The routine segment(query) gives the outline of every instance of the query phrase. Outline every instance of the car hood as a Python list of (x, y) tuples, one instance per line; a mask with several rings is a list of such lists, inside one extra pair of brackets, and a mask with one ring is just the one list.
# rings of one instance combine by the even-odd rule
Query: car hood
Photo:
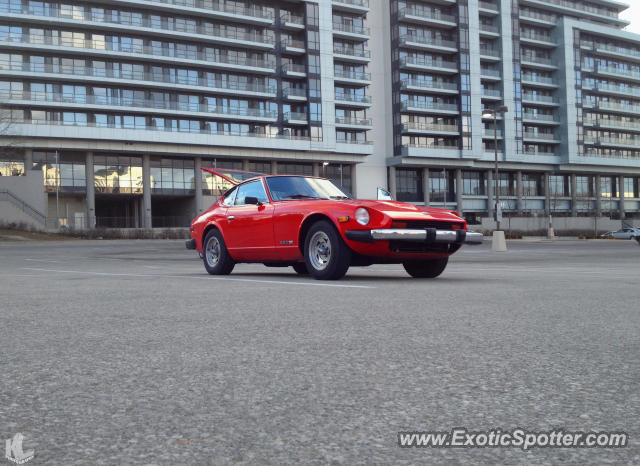
[(449, 210), (414, 205), (398, 201), (364, 200), (349, 200), (347, 202), (355, 207), (365, 207), (370, 209), (374, 209), (386, 215), (392, 219), (413, 220), (430, 220), (453, 221), (464, 221), (458, 215)]

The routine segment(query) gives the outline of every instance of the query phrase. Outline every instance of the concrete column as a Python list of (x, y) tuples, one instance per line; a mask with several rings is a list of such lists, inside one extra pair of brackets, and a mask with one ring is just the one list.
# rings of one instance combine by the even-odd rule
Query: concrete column
[(516, 177), (516, 185), (517, 205), (516, 203), (517, 209), (517, 215), (521, 216), (523, 213), (523, 185), (522, 172), (517, 170)]
[(545, 202), (544, 207), (546, 217), (547, 216), (551, 215), (551, 204), (550, 181), (550, 173), (546, 172), (545, 171), (544, 175), (544, 188)]
[(623, 220), (626, 218), (625, 206), (624, 205), (625, 195), (624, 176), (620, 174), (619, 179), (619, 207), (620, 219)]
[(429, 206), (430, 202), (430, 175), (429, 168), (423, 168), (423, 190), (424, 202), (425, 206)]
[(489, 169), (486, 173), (487, 181), (487, 213), (489, 218), (494, 218), (494, 188), (495, 190), (494, 181), (494, 174), (493, 170)]
[(462, 169), (456, 169), (456, 202), (457, 210), (460, 215), (463, 215), (463, 199), (462, 192), (463, 194)]
[(25, 149), (24, 157), (25, 171), (25, 172), (33, 169), (33, 150), (31, 149)]
[(313, 176), (319, 177), (320, 175), (320, 163), (313, 163)]
[(389, 184), (389, 190), (394, 200), (398, 200), (396, 195), (397, 191), (396, 168), (394, 166), (388, 168)]
[(271, 160), (271, 174), (278, 174), (277, 165), (277, 161), (273, 160), (272, 162)]
[(248, 159), (244, 159), (243, 161), (242, 159), (242, 170), (247, 171), (249, 171), (249, 161)]
[(601, 175), (597, 174), (595, 177), (595, 213), (596, 217), (600, 217), (602, 212), (601, 181)]
[(203, 199), (202, 188), (202, 161), (201, 157), (194, 157), (194, 180), (195, 202), (195, 210), (196, 216), (200, 214), (204, 211)]
[[(351, 167), (351, 194), (356, 197), (357, 189), (356, 183), (357, 177), (356, 175), (357, 171), (357, 164), (354, 163)], [(374, 198), (377, 197), (377, 188), (374, 196), (370, 196), (370, 198)], [(365, 196), (366, 199), (369, 196)]]
[(576, 218), (577, 214), (577, 204), (576, 181), (576, 177), (575, 173), (570, 175), (571, 205), (571, 216)]
[(150, 164), (150, 158), (149, 154), (144, 154), (143, 157), (143, 228), (152, 228), (152, 221), (151, 198), (151, 187)]
[(96, 221), (95, 202), (95, 193), (94, 170), (94, 156), (93, 152), (87, 152), (85, 160), (86, 193), (87, 217), (87, 222), (86, 224), (87, 228), (91, 229), (95, 228)]

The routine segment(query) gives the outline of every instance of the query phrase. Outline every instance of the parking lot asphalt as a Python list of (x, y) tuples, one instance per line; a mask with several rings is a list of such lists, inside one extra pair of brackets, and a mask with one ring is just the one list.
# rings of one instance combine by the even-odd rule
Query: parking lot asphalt
[[(463, 248), (454, 258), (438, 280), (413, 280), (396, 264), (352, 269), (341, 282), (321, 282), (295, 275), (292, 270), (240, 264), (229, 277), (209, 277), (194, 252), (185, 250), (182, 241), (0, 242), (0, 441), (21, 432), (25, 435), (24, 448), (36, 451), (32, 464), (493, 464), (640, 464), (640, 247), (633, 241), (590, 241), (513, 241), (507, 253), (492, 253), (488, 245)], [(614, 450), (586, 449), (399, 449), (397, 431), (446, 431), (460, 425), (472, 430), (524, 428), (534, 430), (621, 430), (630, 433), (630, 447)]]

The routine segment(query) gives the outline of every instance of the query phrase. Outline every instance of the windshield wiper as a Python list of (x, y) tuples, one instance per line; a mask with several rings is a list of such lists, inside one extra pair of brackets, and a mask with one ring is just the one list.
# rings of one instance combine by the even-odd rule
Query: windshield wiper
[(296, 195), (287, 196), (282, 198), (282, 200), (286, 200), (305, 199), (326, 199), (326, 198), (315, 196), (306, 195), (298, 194), (294, 194)]
[(340, 200), (351, 199), (347, 196), (344, 196), (339, 195), (335, 196), (330, 196), (330, 199), (336, 200)]

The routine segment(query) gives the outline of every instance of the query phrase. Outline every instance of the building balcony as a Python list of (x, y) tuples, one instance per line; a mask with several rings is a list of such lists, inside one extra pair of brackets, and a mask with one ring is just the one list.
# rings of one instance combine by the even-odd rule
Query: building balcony
[(307, 89), (298, 88), (286, 87), (282, 89), (283, 98), (290, 101), (307, 101)]
[(556, 15), (545, 13), (540, 11), (536, 11), (528, 9), (520, 9), (520, 14), (519, 18), (522, 23), (526, 23), (538, 25), (555, 26), (558, 18)]
[(640, 132), (640, 120), (636, 121), (628, 121), (617, 119), (599, 119), (595, 120), (585, 119), (583, 123), (585, 127), (591, 127), (612, 130), (610, 129), (631, 132)]
[(560, 123), (554, 115), (540, 114), (533, 114), (524, 112), (523, 115), (523, 122), (527, 122), (536, 124), (547, 125), (559, 125)]
[(478, 3), (479, 8), (483, 13), (487, 13), (495, 15), (499, 14), (499, 8), (497, 4), (498, 3), (480, 0)]
[(552, 78), (543, 76), (539, 76), (528, 74), (522, 74), (521, 81), (522, 85), (531, 87), (552, 88), (554, 89), (560, 87), (556, 84), (555, 84)]
[(72, 48), (90, 52), (96, 56), (126, 57), (141, 60), (155, 60), (165, 62), (193, 63), (203, 67), (242, 70), (247, 72), (272, 74), (275, 70), (275, 62), (248, 57), (228, 56), (218, 55), (196, 51), (189, 52), (153, 46), (116, 44), (96, 39), (78, 39), (66, 37), (55, 37), (27, 35), (10, 35), (0, 41), (5, 47), (53, 51), (59, 52), (61, 48)]
[(501, 81), (502, 78), (501, 71), (499, 70), (488, 68), (481, 68), (481, 79), (483, 80), (494, 81)]
[(503, 139), (503, 132), (502, 130), (498, 130), (494, 133), (494, 129), (483, 129), (482, 136), (483, 139)]
[(420, 7), (416, 5), (410, 5), (399, 10), (399, 19), (408, 22), (421, 24), (425, 24), (442, 27), (448, 27), (452, 28), (457, 26), (457, 20), (455, 16), (442, 13), (439, 10), (425, 7)]
[(428, 36), (410, 34), (406, 34), (399, 37), (401, 47), (413, 48), (437, 51), (442, 52), (454, 53), (457, 52), (457, 43), (454, 41), (439, 39)]
[(640, 105), (631, 105), (614, 102), (599, 101), (595, 103), (594, 107), (599, 110), (610, 112), (630, 114), (636, 115), (640, 115)]
[(490, 47), (485, 47), (481, 46), (480, 49), (480, 56), (481, 60), (490, 61), (500, 61), (501, 59), (501, 51)]
[(355, 129), (360, 129), (367, 130), (372, 129), (372, 120), (364, 118), (358, 118), (342, 117), (336, 116), (335, 121), (336, 127)]
[(530, 156), (542, 156), (547, 157), (556, 156), (555, 152), (551, 151), (546, 151), (530, 149), (525, 149), (524, 151), (523, 149), (523, 154)]
[(367, 40), (370, 36), (370, 28), (362, 26), (358, 26), (351, 24), (346, 24), (339, 22), (333, 22), (333, 34), (335, 37), (339, 37), (351, 39), (356, 39)]
[(305, 26), (305, 21), (304, 17), (300, 15), (296, 15), (292, 13), (287, 11), (282, 11), (280, 18), (280, 24), (283, 29), (292, 30), (304, 30)]
[(362, 95), (343, 93), (335, 93), (335, 103), (337, 106), (348, 107), (366, 108), (371, 106), (371, 97), (366, 95)]
[[(610, 94), (620, 96), (632, 96), (640, 98), (640, 87), (625, 87), (602, 83), (596, 83), (591, 89), (600, 93), (606, 94)], [(583, 84), (583, 90), (589, 88)]]
[(348, 47), (336, 44), (334, 44), (333, 54), (334, 52), (334, 58), (339, 58), (340, 60), (351, 61), (361, 63), (365, 63), (371, 61), (371, 55), (369, 50), (359, 49), (352, 47)]
[(306, 78), (306, 67), (304, 64), (286, 63), (281, 66), (282, 74), (291, 78)]
[(544, 133), (528, 132), (524, 132), (523, 137), (523, 141), (539, 142), (543, 142), (549, 144), (559, 144), (562, 142), (552, 133)]
[(431, 123), (407, 122), (402, 124), (402, 132), (408, 134), (422, 134), (445, 135), (457, 136), (460, 135), (460, 130), (458, 125), (439, 124)]
[(343, 70), (334, 70), (334, 81), (343, 83), (354, 84), (369, 84), (371, 81), (371, 74), (366, 72)]
[(64, 108), (79, 108), (85, 110), (91, 109), (105, 111), (110, 107), (127, 108), (128, 111), (135, 112), (156, 114), (161, 113), (168, 113), (180, 115), (189, 115), (208, 118), (247, 119), (259, 119), (270, 122), (277, 120), (277, 112), (269, 110), (240, 107), (231, 107), (211, 105), (206, 103), (190, 102), (171, 102), (141, 99), (129, 99), (105, 96), (85, 95), (70, 95), (55, 93), (23, 92), (19, 95), (14, 94), (8, 96), (12, 105), (22, 105)]
[(550, 35), (542, 34), (532, 31), (521, 31), (520, 36), (521, 42), (530, 44), (542, 47), (553, 48), (558, 45)]
[(459, 108), (457, 104), (453, 104), (429, 101), (404, 101), (401, 105), (401, 110), (404, 112), (446, 114), (459, 115)]
[(345, 11), (353, 13), (364, 13), (368, 12), (369, 8), (369, 0), (332, 0), (332, 5), (333, 9), (340, 11)]
[(444, 157), (459, 157), (460, 151), (459, 145), (455, 144), (450, 145), (440, 144), (403, 144), (401, 147), (401, 155), (407, 157), (423, 157), (427, 156)]
[(503, 96), (502, 95), (502, 91), (498, 89), (482, 89), (481, 99), (486, 100), (493, 100), (495, 101), (502, 100)]
[(401, 89), (406, 90), (440, 93), (451, 94), (459, 94), (458, 83), (454, 83), (442, 81), (436, 81), (420, 79), (406, 79), (401, 81), (400, 85)]
[(304, 41), (288, 38), (283, 38), (280, 43), (280, 49), (283, 54), (296, 55), (303, 55), (306, 53)]
[(557, 68), (553, 63), (553, 59), (545, 57), (529, 56), (523, 56), (521, 59), (521, 65), (524, 67), (533, 68), (537, 68), (551, 70), (556, 70)]
[(500, 36), (500, 28), (497, 26), (489, 24), (480, 24), (480, 30), (479, 32), (481, 36), (490, 37), (494, 37), (496, 38)]
[(600, 21), (604, 20), (619, 27), (623, 27), (629, 25), (628, 21), (620, 19), (617, 12), (611, 12), (604, 8), (600, 8), (590, 3), (580, 1), (562, 0), (521, 0), (521, 4), (534, 7), (540, 8), (544, 10), (550, 10), (560, 14)]
[(83, 67), (70, 67), (36, 64), (21, 63), (19, 64), (0, 68), (0, 76), (26, 76), (42, 79), (53, 79), (64, 82), (64, 76), (68, 76), (68, 80), (96, 83), (110, 83), (133, 86), (166, 89), (167, 84), (171, 84), (173, 89), (236, 95), (249, 95), (257, 97), (275, 98), (277, 93), (277, 87), (260, 84), (231, 81), (221, 81), (196, 77), (186, 77), (161, 73), (125, 71), (101, 68)]
[(612, 76), (618, 78), (622, 78), (636, 82), (640, 82), (640, 67), (638, 70), (619, 68), (611, 66), (602, 65), (596, 64), (593, 70), (594, 73), (607, 76)]
[(555, 106), (553, 107), (559, 106), (559, 101), (556, 97), (544, 95), (528, 94), (524, 93), (522, 96), (522, 102), (524, 103), (545, 106)]
[(422, 58), (406, 56), (400, 58), (400, 67), (408, 69), (426, 70), (446, 74), (458, 74), (458, 63), (442, 60), (426, 60)]
[(285, 112), (283, 115), (283, 120), (286, 124), (295, 125), (308, 125), (308, 118), (306, 113), (298, 112)]
[(605, 44), (595, 43), (593, 49), (597, 54), (619, 58), (626, 60), (630, 60), (638, 62), (640, 61), (640, 49), (631, 49), (626, 47), (622, 47), (616, 46), (609, 44)]
[(585, 137), (584, 144), (591, 144), (599, 146), (603, 146), (623, 148), (632, 149), (640, 149), (640, 138), (629, 138), (627, 139), (611, 137), (597, 137), (593, 138)]

